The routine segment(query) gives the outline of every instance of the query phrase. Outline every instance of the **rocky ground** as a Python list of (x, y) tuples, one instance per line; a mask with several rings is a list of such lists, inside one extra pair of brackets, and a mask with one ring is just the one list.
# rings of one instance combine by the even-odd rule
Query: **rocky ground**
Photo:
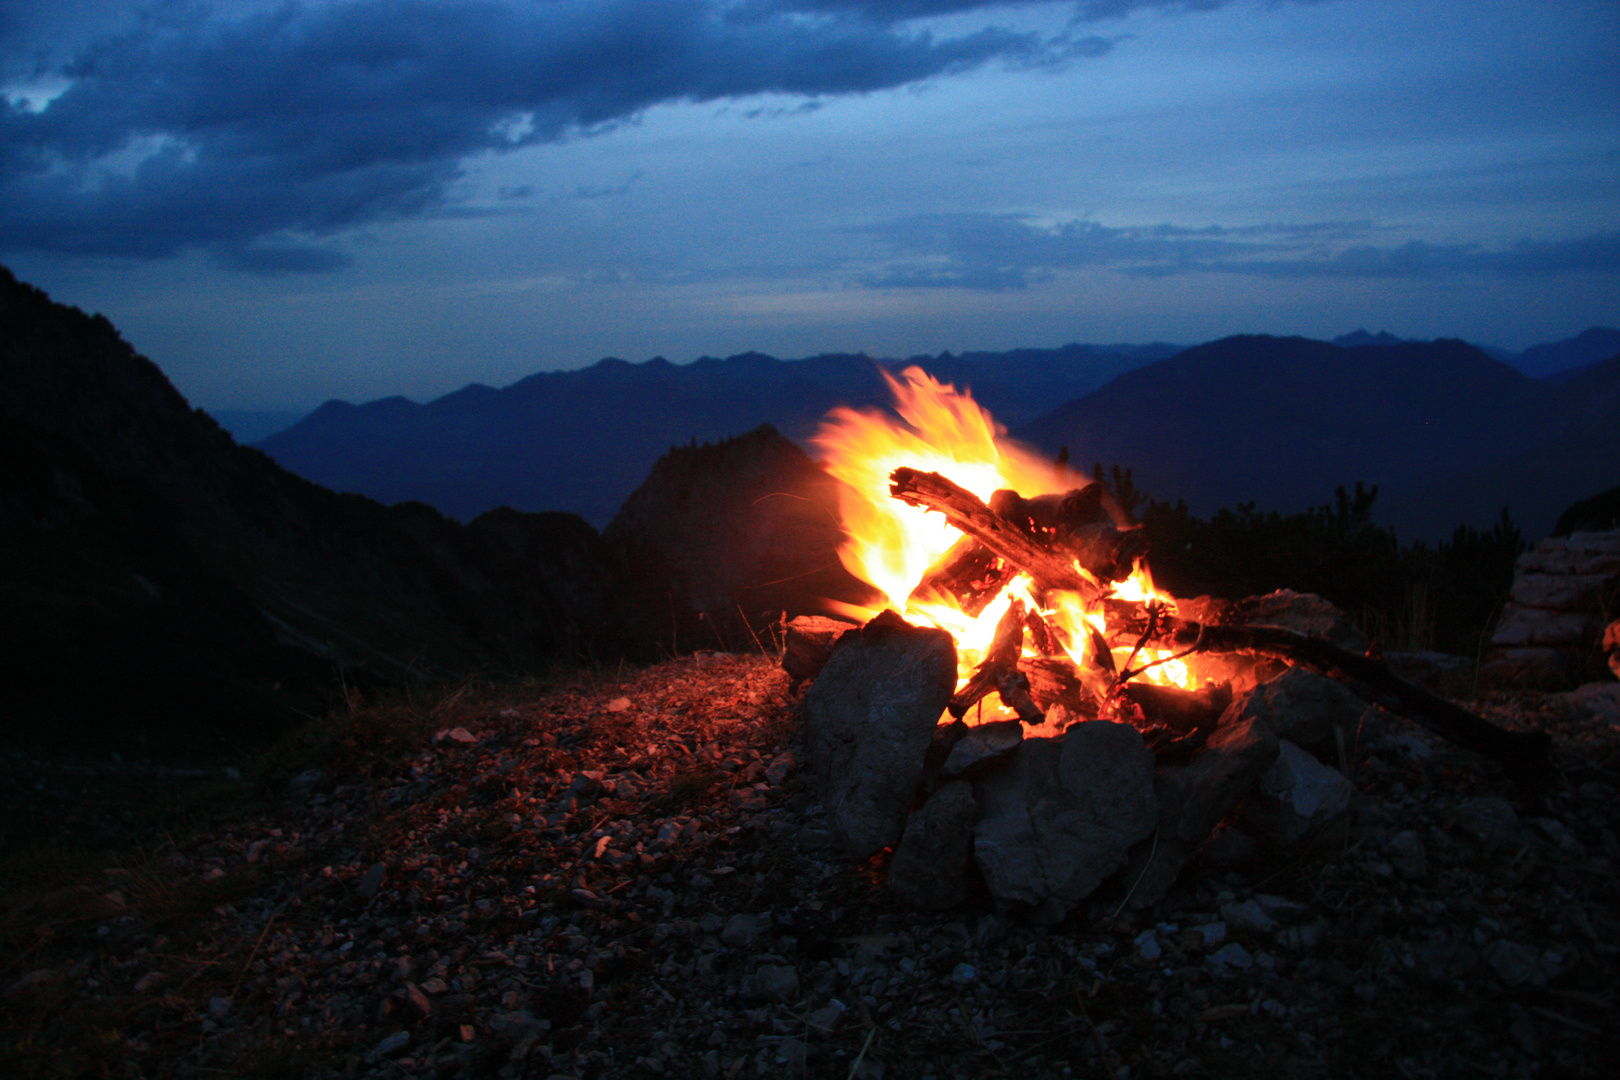
[[(557, 684), (470, 688), (426, 706), (354, 706), (318, 767), (200, 778), (251, 809), (196, 819), (103, 855), (11, 860), (0, 929), (0, 1071), (9, 1076), (210, 1077), (673, 1077), (1464, 1076), (1614, 1076), (1620, 1068), (1620, 874), (1620, 683), (1563, 695), (1504, 694), (1472, 705), (1498, 724), (1551, 732), (1564, 783), (1543, 802), (1524, 802), (1495, 767), (1402, 724), (1353, 752), (1353, 808), (1341, 827), (1308, 849), (1288, 853), (1220, 844), (1190, 866), (1162, 904), (1135, 912), (1117, 881), (1056, 927), (1032, 928), (997, 915), (985, 898), (944, 914), (906, 908), (885, 892), (883, 855), (859, 866), (833, 861), (803, 758), (802, 724), (785, 676), (769, 658), (704, 654), (648, 669)], [(60, 826), (92, 777), (14, 763), (14, 774), (43, 776), (27, 805), (60, 807)]]

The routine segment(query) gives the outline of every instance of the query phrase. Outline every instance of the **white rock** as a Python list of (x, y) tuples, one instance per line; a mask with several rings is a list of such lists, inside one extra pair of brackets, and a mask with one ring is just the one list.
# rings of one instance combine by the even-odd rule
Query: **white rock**
[(1354, 787), (1341, 772), (1323, 764), (1295, 743), (1279, 739), (1277, 759), (1260, 778), (1259, 791), (1261, 798), (1250, 818), (1252, 825), (1284, 846), (1297, 844), (1317, 834), (1340, 817), (1349, 806)]
[(1262, 933), (1271, 933), (1276, 927), (1276, 923), (1264, 910), (1258, 900), (1252, 898), (1241, 902), (1229, 902), (1221, 905), (1220, 912), (1226, 924), (1232, 929), (1243, 932)]
[(1213, 977), (1219, 979), (1230, 979), (1252, 970), (1255, 965), (1254, 958), (1239, 944), (1234, 942), (1228, 944), (1204, 958), (1204, 970)]

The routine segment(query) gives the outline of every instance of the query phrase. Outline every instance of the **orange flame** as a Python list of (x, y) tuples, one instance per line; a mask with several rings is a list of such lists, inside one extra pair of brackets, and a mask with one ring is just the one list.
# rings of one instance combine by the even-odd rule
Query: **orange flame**
[[(878, 410), (834, 409), (811, 441), (821, 450), (828, 472), (843, 483), (839, 507), (848, 539), (839, 554), (848, 571), (883, 592), (889, 604), (911, 621), (949, 630), (957, 642), (963, 678), (981, 661), (998, 622), (1016, 595), (1035, 609), (1028, 576), (1020, 575), (975, 618), (960, 610), (952, 597), (913, 596), (924, 575), (962, 535), (941, 516), (904, 503), (889, 494), (889, 473), (901, 466), (940, 473), (987, 502), (993, 491), (1008, 487), (1027, 498), (1085, 486), (1090, 480), (1007, 439), (1005, 429), (969, 395), (913, 366), (896, 375), (881, 371), (894, 397), (894, 415)], [(1107, 636), (1101, 608), (1088, 609), (1078, 594), (1060, 593), (1048, 597), (1047, 620), (1068, 632), (1070, 657), (1079, 665), (1092, 645), (1088, 624)], [(1145, 567), (1138, 566), (1130, 579), (1115, 586), (1114, 595), (1121, 599), (1174, 601), (1155, 589)], [(1186, 686), (1188, 674), (1183, 660), (1148, 669), (1141, 679)], [(877, 612), (840, 605), (846, 614), (864, 621)], [(1168, 656), (1144, 649), (1135, 666)], [(1131, 649), (1116, 650), (1116, 664), (1123, 664)]]

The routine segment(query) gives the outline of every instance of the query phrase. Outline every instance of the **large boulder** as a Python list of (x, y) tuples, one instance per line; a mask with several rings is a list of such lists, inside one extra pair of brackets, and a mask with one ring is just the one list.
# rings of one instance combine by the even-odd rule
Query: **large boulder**
[(1057, 923), (1126, 862), (1131, 846), (1151, 835), (1160, 814), (1154, 791), (1154, 758), (1134, 727), (1105, 721), (1091, 721), (1073, 725), (1060, 739), (1038, 738), (1021, 741), (1008, 768), (986, 775), (978, 785), (982, 813), (974, 834), (974, 853), (990, 891), (1001, 907), (1021, 913), (1037, 924)]
[(920, 908), (947, 909), (964, 903), (968, 895), (977, 805), (971, 783), (963, 779), (946, 783), (923, 806), (911, 814), (888, 868), (888, 885), (899, 899)]
[(859, 631), (843, 634), (804, 700), (809, 748), (832, 841), (843, 855), (859, 860), (899, 841), (924, 768), (924, 760), (936, 727), (955, 687), (957, 658), (954, 641), (946, 630), (911, 626), (892, 610), (880, 614)]

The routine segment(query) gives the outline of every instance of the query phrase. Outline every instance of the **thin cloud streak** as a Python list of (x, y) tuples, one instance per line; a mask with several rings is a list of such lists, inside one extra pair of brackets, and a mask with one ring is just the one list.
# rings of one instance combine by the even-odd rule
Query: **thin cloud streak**
[(967, 213), (913, 216), (869, 229), (899, 256), (880, 272), (862, 275), (861, 284), (876, 288), (919, 288), (1018, 289), (1052, 279), (1057, 273), (1090, 267), (1105, 268), (1135, 277), (1163, 277), (1200, 273), (1236, 274), (1266, 278), (1371, 278), (1420, 279), (1472, 274), (1501, 278), (1527, 278), (1561, 273), (1620, 270), (1620, 233), (1598, 233), (1556, 241), (1523, 240), (1498, 248), (1477, 244), (1445, 244), (1414, 240), (1382, 245), (1366, 241), (1374, 227), (1364, 221), (1193, 228), (1168, 224), (1143, 227), (1111, 227), (1092, 221), (1068, 221), (1045, 226), (1013, 215)]

